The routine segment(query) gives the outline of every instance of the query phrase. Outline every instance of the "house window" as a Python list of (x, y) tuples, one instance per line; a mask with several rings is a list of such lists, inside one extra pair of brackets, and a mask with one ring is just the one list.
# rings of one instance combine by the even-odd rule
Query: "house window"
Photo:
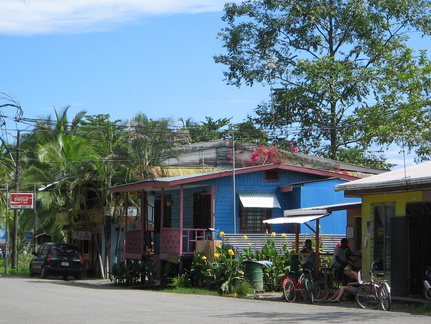
[(381, 261), (381, 270), (389, 271), (390, 269), (391, 246), (390, 237), (390, 227), (391, 219), (395, 214), (395, 204), (383, 204), (381, 205), (375, 205), (373, 209), (373, 215), (374, 251), (374, 258), (378, 257)]
[(279, 182), (280, 180), (280, 175), (279, 170), (266, 170), (265, 173), (265, 182)]
[(241, 207), (240, 212), (240, 231), (244, 233), (263, 233), (267, 230), (267, 225), (262, 222), (263, 220), (271, 218), (272, 214), (272, 209), (268, 208), (247, 208)]

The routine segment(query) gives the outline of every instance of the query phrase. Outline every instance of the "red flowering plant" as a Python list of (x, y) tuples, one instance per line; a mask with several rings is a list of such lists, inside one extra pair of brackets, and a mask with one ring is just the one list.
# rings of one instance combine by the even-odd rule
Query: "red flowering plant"
[[(246, 161), (241, 158), (241, 154), (236, 154), (237, 161), (241, 161), (243, 167), (250, 166), (254, 166), (272, 163), (282, 163), (282, 164), (286, 163), (286, 158), (292, 158), (287, 156), (286, 152), (282, 153), (276, 146), (269, 147), (262, 145), (250, 154), (250, 158)], [(289, 149), (291, 153), (299, 151), (297, 145), (296, 147), (296, 142), (293, 140), (289, 142)], [(234, 155), (230, 154), (226, 156), (228, 157), (230, 163), (233, 163), (233, 156)]]
[(273, 146), (272, 148), (268, 148), (264, 145), (258, 147), (256, 151), (253, 151), (250, 158), (248, 162), (249, 165), (262, 165), (268, 163), (284, 163), (283, 158), (283, 154), (278, 151), (277, 147)]
[(348, 175), (350, 174), (350, 172), (345, 170), (341, 170), (337, 168), (335, 171), (335, 172)]

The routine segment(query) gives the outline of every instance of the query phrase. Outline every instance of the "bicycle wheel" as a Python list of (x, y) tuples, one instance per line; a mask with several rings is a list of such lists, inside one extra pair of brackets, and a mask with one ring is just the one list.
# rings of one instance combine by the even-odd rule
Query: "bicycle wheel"
[(360, 286), (356, 292), (355, 296), (355, 300), (358, 306), (365, 309), (375, 309), (379, 306), (379, 302), (376, 297), (376, 292), (374, 286), (371, 284), (364, 284)]
[(306, 294), (305, 296), (305, 300), (311, 303), (314, 303), (313, 285), (313, 281), (308, 278), (305, 278), (304, 281), (304, 286)]
[(381, 292), (381, 303), (380, 303), (383, 310), (388, 311), (390, 310), (391, 304), (391, 291), (388, 283), (384, 282), (382, 283)]
[(292, 280), (287, 280), (284, 286), (283, 287), (283, 295), (287, 302), (294, 302), (296, 298), (295, 284), (294, 283)]
[(327, 299), (330, 293), (328, 284), (326, 282), (319, 280), (314, 280), (313, 283), (313, 290), (314, 300), (319, 302)]

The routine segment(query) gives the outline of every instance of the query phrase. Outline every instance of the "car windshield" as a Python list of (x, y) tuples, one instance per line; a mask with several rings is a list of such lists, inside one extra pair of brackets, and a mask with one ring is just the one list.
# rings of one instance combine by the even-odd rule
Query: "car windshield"
[(52, 248), (51, 252), (53, 257), (58, 256), (74, 256), (72, 257), (80, 256), (80, 253), (77, 247), (64, 244), (66, 245), (57, 245)]

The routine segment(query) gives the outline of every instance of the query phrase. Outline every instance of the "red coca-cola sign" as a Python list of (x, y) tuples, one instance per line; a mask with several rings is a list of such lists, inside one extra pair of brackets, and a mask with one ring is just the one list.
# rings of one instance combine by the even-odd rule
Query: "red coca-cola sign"
[(11, 193), (10, 196), (10, 205), (12, 209), (33, 209), (33, 193)]

